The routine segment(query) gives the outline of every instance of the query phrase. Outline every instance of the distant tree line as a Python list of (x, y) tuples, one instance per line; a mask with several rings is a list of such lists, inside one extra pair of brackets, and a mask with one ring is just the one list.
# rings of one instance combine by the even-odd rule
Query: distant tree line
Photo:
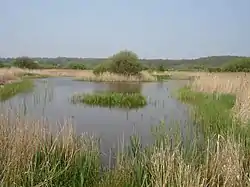
[(95, 73), (98, 73), (108, 71), (120, 73), (121, 71), (128, 72), (131, 74), (134, 72), (138, 72), (138, 70), (159, 71), (159, 72), (168, 70), (170, 69), (182, 71), (196, 71), (219, 72), (250, 72), (250, 58), (245, 57), (229, 56), (208, 57), (204, 58), (194, 59), (173, 60), (157, 59), (139, 59), (137, 55), (134, 52), (125, 50), (118, 53), (107, 59), (101, 58), (97, 59), (69, 58), (64, 57), (52, 58), (31, 58), (27, 57), (9, 58), (0, 58), (0, 68), (14, 66), (22, 68), (35, 69), (49, 69), (53, 68), (72, 69), (84, 70), (85, 69), (93, 69)]

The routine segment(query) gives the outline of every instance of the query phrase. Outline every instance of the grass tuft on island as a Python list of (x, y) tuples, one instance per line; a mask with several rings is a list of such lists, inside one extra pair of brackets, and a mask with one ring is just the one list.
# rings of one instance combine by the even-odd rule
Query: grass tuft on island
[(109, 107), (128, 108), (141, 108), (148, 104), (147, 103), (146, 99), (142, 94), (138, 93), (126, 93), (106, 92), (97, 92), (99, 93), (89, 94), (77, 94), (72, 97), (72, 101), (73, 103), (77, 103), (81, 102), (90, 105), (97, 105), (105, 107)]
[(31, 80), (20, 80), (20, 81), (9, 83), (1, 86), (0, 89), (0, 100), (3, 101), (8, 99), (19, 93), (24, 92), (30, 91), (33, 87), (33, 81)]

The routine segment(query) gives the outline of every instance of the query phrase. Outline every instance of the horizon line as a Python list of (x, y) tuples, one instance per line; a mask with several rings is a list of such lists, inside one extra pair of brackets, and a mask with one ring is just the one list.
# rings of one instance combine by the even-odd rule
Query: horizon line
[[(39, 58), (43, 59), (44, 58), (51, 59), (64, 58), (81, 59), (107, 59), (110, 57), (84, 57), (68, 56), (56, 56), (52, 57), (38, 56), (32, 56), (24, 55), (22, 56), (15, 56), (9, 57), (11, 56), (5, 57), (1, 57), (0, 55), (0, 59), (10, 59), (22, 57), (35, 58)], [(234, 55), (214, 55), (210, 56), (203, 56), (191, 58), (160, 58), (161, 57), (155, 58), (137, 58), (140, 60), (192, 60), (204, 58), (219, 57), (250, 57), (250, 56)]]

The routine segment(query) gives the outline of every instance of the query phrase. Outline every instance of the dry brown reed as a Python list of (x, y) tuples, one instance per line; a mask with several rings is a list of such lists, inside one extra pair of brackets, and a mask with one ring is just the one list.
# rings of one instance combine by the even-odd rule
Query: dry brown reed
[[(225, 187), (242, 186), (249, 184), (248, 177), (244, 171), (243, 162), (244, 158), (242, 150), (240, 143), (235, 142), (235, 140), (229, 138), (225, 139), (222, 136), (218, 135), (212, 143), (207, 139), (207, 148), (205, 152), (205, 162), (197, 164), (195, 161), (190, 163), (185, 161), (185, 158), (183, 158), (183, 153), (179, 151), (180, 149), (178, 144), (173, 150), (170, 150), (170, 147), (164, 148), (155, 148), (154, 154), (151, 158), (150, 170), (153, 178), (153, 186), (158, 187), (166, 186), (170, 184), (175, 184), (175, 186), (195, 187), (212, 186), (221, 186)], [(194, 154), (192, 159), (195, 160), (197, 155)]]
[(0, 81), (3, 82), (8, 82), (6, 83), (12, 82), (18, 80), (19, 80), (19, 78), (24, 72), (24, 70), (17, 68), (1, 68), (0, 71)]

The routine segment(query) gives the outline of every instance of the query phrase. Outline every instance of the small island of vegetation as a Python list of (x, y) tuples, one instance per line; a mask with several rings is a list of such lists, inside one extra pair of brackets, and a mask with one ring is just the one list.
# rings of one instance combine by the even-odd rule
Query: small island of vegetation
[(125, 93), (107, 92), (98, 92), (100, 93), (88, 94), (77, 94), (72, 97), (72, 102), (76, 103), (77, 102), (81, 102), (90, 105), (95, 105), (107, 107), (129, 108), (131, 109), (134, 108), (139, 108), (144, 107), (147, 103), (146, 99), (142, 94), (138, 93)]

